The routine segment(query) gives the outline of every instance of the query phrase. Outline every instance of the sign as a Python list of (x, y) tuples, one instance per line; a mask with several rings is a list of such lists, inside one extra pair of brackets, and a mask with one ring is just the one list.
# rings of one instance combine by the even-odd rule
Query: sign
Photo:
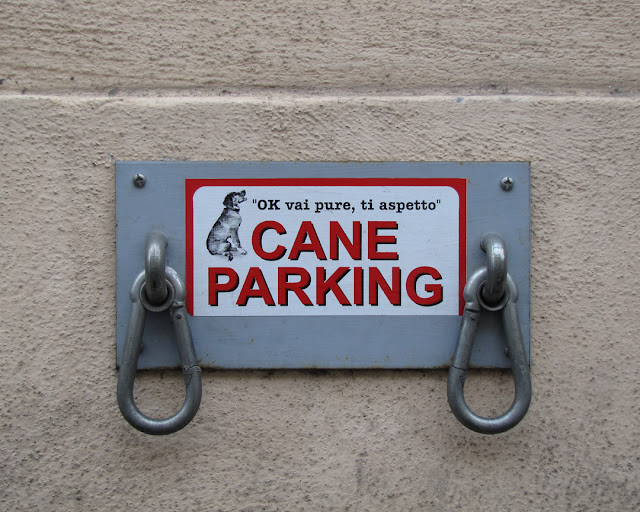
[(317, 179), (186, 180), (187, 285), (188, 311), (194, 316), (231, 316), (402, 315), (459, 315), (461, 306), (461, 295), (466, 269), (466, 180), (462, 179)]
[[(529, 163), (521, 162), (195, 162), (116, 162), (116, 355), (121, 358), (131, 306), (129, 295), (134, 278), (144, 269), (145, 241), (150, 230), (161, 230), (167, 235), (166, 261), (183, 279), (187, 293), (188, 321), (201, 368), (444, 368), (450, 364), (461, 323), (462, 292), (467, 276), (487, 261), (479, 243), (484, 232), (500, 232), (507, 246), (509, 272), (519, 287), (518, 311), (525, 345), (529, 350), (530, 206)], [(181, 364), (166, 314), (148, 313), (138, 368), (175, 368)], [(482, 315), (470, 360), (475, 367), (508, 368), (499, 315)], [(509, 191), (500, 185), (504, 177), (511, 177)]]

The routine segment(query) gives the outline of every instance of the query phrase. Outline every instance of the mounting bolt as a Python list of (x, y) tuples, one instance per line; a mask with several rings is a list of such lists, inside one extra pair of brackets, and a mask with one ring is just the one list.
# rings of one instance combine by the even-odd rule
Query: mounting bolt
[(501, 181), (501, 185), (502, 189), (506, 191), (510, 191), (513, 187), (514, 183), (514, 179), (508, 176), (504, 177)]
[(140, 188), (144, 187), (146, 180), (145, 176), (141, 174), (136, 174), (133, 179), (133, 183), (135, 187)]

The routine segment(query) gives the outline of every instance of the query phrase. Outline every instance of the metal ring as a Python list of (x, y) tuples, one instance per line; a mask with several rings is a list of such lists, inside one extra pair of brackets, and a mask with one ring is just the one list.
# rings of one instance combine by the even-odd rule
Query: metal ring
[(495, 304), (501, 300), (505, 292), (507, 284), (507, 256), (505, 242), (499, 234), (495, 233), (486, 233), (481, 237), (480, 246), (487, 256), (487, 286), (483, 287), (482, 296), (485, 304)]
[(483, 294), (487, 281), (483, 281), (479, 286), (477, 294), (477, 299), (480, 304), (482, 308), (488, 311), (499, 311), (503, 309), (510, 298), (509, 287), (505, 287), (504, 291), (498, 303), (490, 305), (486, 303)]
[(155, 312), (161, 312), (169, 308), (174, 301), (175, 296), (175, 292), (174, 288), (169, 280), (165, 279), (167, 294), (164, 302), (158, 305), (153, 304), (148, 296), (148, 289), (146, 281), (141, 285), (139, 295), (140, 293), (140, 300), (142, 304), (148, 311)]
[(152, 231), (148, 236), (146, 241), (145, 260), (145, 279), (148, 303), (158, 305), (163, 303), (168, 295), (166, 273), (166, 250), (168, 243), (167, 235), (159, 231)]

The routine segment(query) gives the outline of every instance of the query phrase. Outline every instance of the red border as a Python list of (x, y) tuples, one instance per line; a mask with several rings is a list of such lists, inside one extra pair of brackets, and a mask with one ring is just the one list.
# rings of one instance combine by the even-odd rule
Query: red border
[(462, 315), (464, 306), (463, 291), (466, 280), (466, 215), (467, 211), (466, 198), (466, 178), (263, 178), (241, 178), (237, 179), (185, 179), (186, 253), (187, 299), (187, 311), (193, 317), (193, 196), (198, 189), (205, 186), (228, 186), (232, 185), (243, 186), (447, 186), (453, 188), (459, 195), (460, 210), (459, 219), (459, 315)]

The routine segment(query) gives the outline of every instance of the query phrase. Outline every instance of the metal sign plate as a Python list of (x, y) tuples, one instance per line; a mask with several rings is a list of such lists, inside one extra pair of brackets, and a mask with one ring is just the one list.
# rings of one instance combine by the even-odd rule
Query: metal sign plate
[[(129, 289), (134, 278), (143, 269), (146, 233), (156, 228), (168, 234), (167, 263), (185, 277), (190, 325), (201, 366), (227, 368), (428, 368), (448, 366), (454, 349), (463, 305), (462, 291), (468, 273), (485, 262), (479, 243), (484, 232), (499, 232), (507, 244), (509, 271), (521, 290), (518, 305), (525, 345), (529, 348), (529, 163), (482, 163), (398, 162), (380, 163), (256, 162), (117, 162), (116, 169), (117, 233), (117, 356), (121, 355), (130, 308)], [(180, 365), (164, 315), (149, 313), (139, 368), (166, 368)], [(499, 319), (487, 315), (482, 320), (472, 359), (474, 366), (507, 367)], [(508, 175), (514, 186), (507, 192), (500, 181)], [(144, 175), (144, 186), (135, 186), (135, 175)]]

